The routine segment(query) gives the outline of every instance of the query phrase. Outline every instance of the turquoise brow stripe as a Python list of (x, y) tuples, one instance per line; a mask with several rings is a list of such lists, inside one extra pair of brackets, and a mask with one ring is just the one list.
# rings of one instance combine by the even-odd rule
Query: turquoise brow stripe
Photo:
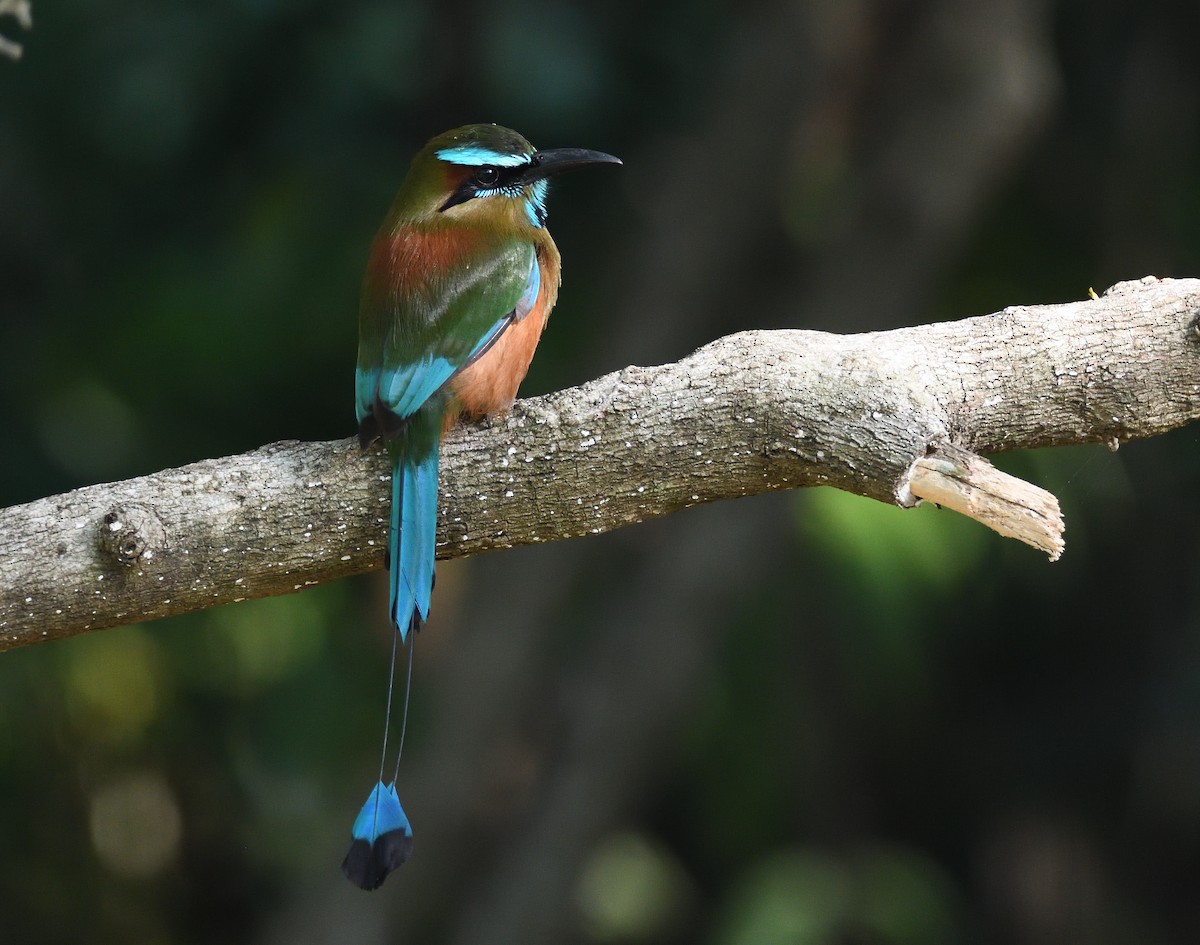
[(461, 146), (452, 148), (445, 148), (436, 152), (438, 158), (448, 163), (471, 166), (493, 165), (507, 167), (515, 167), (529, 162), (531, 155), (521, 154), (509, 154), (497, 152), (481, 146)]

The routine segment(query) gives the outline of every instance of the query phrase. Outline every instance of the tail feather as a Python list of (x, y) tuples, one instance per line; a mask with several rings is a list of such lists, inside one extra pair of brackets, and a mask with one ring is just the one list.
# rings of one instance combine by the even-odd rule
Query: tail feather
[(352, 830), (353, 843), (342, 865), (344, 874), (356, 885), (365, 890), (373, 890), (380, 886), (388, 874), (403, 864), (411, 853), (413, 840), (411, 827), (398, 798), (394, 782), (385, 786), (381, 780), (374, 788), (360, 811)]
[[(412, 644), (408, 639), (410, 633), (419, 628), (428, 617), (434, 576), (438, 488), (438, 443), (434, 435), (431, 449), (423, 450), (416, 460), (409, 450), (393, 445), (392, 509), (386, 560), (390, 578), (390, 616), (401, 641), (409, 644), (409, 667), (405, 690), (405, 724), (407, 719), (407, 700), (411, 679)], [(387, 728), (386, 723), (379, 780), (363, 805), (353, 826), (351, 847), (343, 863), (343, 872), (354, 884), (365, 890), (378, 888), (389, 873), (403, 865), (412, 851), (412, 830), (398, 798), (394, 779), (386, 785), (382, 779), (387, 750)], [(396, 767), (403, 749), (405, 725), (402, 725)], [(392, 689), (389, 681), (387, 714), (390, 719)], [(395, 668), (395, 641), (393, 637), (392, 674)]]
[(392, 621), (404, 642), (411, 629), (420, 626), (428, 617), (433, 583), (436, 541), (438, 485), (438, 452), (436, 448), (415, 462), (405, 455), (397, 455), (394, 465), (391, 522), (389, 538), (389, 561), (391, 588), (390, 609)]

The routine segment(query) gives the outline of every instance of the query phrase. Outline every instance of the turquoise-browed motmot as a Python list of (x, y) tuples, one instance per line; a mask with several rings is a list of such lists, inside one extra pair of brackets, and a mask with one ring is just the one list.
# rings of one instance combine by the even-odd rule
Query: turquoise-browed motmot
[[(356, 410), (362, 447), (381, 437), (393, 461), (391, 520), (385, 563), (390, 571), (390, 618), (401, 643), (413, 646), (410, 638), (428, 617), (434, 574), (439, 441), (443, 432), (462, 419), (479, 419), (510, 408), (557, 296), (560, 280), (560, 255), (545, 226), (548, 177), (566, 169), (620, 160), (596, 151), (565, 149), (537, 151), (518, 133), (495, 125), (477, 123), (436, 136), (416, 156), (373, 245), (362, 288), (356, 378)], [(354, 823), (352, 846), (342, 866), (348, 878), (363, 889), (375, 889), (411, 854), (412, 832), (392, 781), (384, 785), (382, 761), (379, 779)]]

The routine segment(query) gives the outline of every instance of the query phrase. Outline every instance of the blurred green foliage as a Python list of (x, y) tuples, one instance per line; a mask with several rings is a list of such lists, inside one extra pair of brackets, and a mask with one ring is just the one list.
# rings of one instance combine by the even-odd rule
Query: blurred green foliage
[[(431, 135), (466, 121), (498, 120), (542, 145), (601, 147), (627, 160), (621, 183), (564, 182), (551, 204), (551, 225), (566, 260), (563, 298), (525, 389), (533, 394), (632, 363), (682, 355), (717, 334), (755, 326), (877, 328), (1073, 297), (1142, 274), (1200, 276), (1200, 121), (1196, 10), (1164, 2), (1029, 3), (1032, 40), (1051, 50), (1054, 94), (1042, 126), (1017, 134), (1012, 156), (931, 253), (894, 309), (815, 302), (822, 267), (871, 222), (905, 218), (902, 198), (850, 212), (886, 139), (880, 125), (921, 91), (892, 86), (913, 37), (955, 3), (813, 4), (807, 30), (780, 33), (789, 4), (464, 2), (36, 2), (22, 62), (0, 61), (0, 502), (5, 505), (286, 439), (349, 437), (357, 291), (368, 244), (412, 153)], [(737, 504), (764, 521), (750, 585), (723, 611), (713, 664), (701, 664), (683, 723), (655, 725), (654, 765), (616, 779), (631, 785), (581, 851), (544, 865), (576, 893), (540, 904), (567, 932), (533, 941), (773, 943), (1186, 942), (1200, 940), (1200, 461), (1193, 429), (1147, 443), (1039, 451), (997, 461), (1059, 494), (1069, 522), (1067, 556), (1055, 565), (944, 511), (903, 512), (825, 489)], [(0, 939), (19, 943), (392, 941), (401, 921), (411, 940), (473, 940), (463, 929), (522, 855), (525, 823), (547, 806), (573, 697), (561, 680), (589, 662), (600, 603), (622, 595), (646, 562), (613, 551), (655, 541), (673, 557), (669, 522), (579, 550), (575, 583), (534, 590), (564, 597), (562, 629), (512, 684), (537, 706), (510, 742), (435, 744), (470, 601), (487, 585), (496, 614), (530, 599), (496, 592), (491, 561), (440, 570), (439, 623), (421, 636), (410, 762), (493, 753), (482, 813), (448, 792), (416, 811), (417, 857), (374, 898), (343, 889), (336, 865), (376, 756), (388, 643), (378, 576), (3, 654), (0, 666)], [(779, 38), (794, 44), (797, 72), (772, 105), (752, 79)], [(722, 203), (730, 164), (749, 181), (767, 180), (741, 223)], [(827, 100), (808, 78), (833, 36), (845, 43)], [(714, 258), (730, 272), (692, 299), (688, 263), (711, 270)], [(780, 113), (780, 103), (816, 101), (813, 114)], [(744, 137), (714, 135), (720, 114)], [(600, 690), (623, 694), (619, 666)]]

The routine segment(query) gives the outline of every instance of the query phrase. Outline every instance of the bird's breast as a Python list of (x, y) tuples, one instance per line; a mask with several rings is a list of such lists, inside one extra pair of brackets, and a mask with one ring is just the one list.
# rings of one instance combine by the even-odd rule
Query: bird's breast
[(486, 353), (457, 376), (451, 383), (455, 403), (448, 413), (446, 427), (451, 427), (461, 418), (475, 420), (507, 411), (514, 401), (520, 384), (525, 377), (549, 315), (556, 301), (560, 279), (560, 265), (558, 253), (553, 243), (548, 240), (538, 247), (537, 263), (541, 268), (539, 294), (533, 306), (524, 318), (512, 324)]

